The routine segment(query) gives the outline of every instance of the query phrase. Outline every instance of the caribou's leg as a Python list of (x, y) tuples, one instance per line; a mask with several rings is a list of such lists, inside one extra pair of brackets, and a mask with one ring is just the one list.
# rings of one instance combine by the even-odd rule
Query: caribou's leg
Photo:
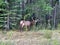
[(22, 32), (22, 28), (23, 29), (21, 25), (20, 26), (20, 32)]
[(30, 31), (30, 26), (27, 26), (27, 31)]
[(20, 33), (22, 29), (20, 25)]

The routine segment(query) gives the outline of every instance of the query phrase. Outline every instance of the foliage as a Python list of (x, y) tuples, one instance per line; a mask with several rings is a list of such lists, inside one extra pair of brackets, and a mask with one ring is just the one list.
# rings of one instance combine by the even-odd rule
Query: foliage
[(6, 21), (5, 17), (10, 13), (8, 9), (7, 8), (8, 3), (6, 3), (2, 0), (2, 2), (0, 2), (0, 27), (1, 29), (4, 25), (4, 21), (5, 23)]
[[(42, 9), (42, 14), (43, 14), (50, 12), (51, 12), (52, 8), (49, 3), (48, 3), (44, 0), (39, 0), (36, 4), (39, 8), (40, 6), (41, 11)], [(44, 3), (44, 4), (43, 5), (43, 3)], [(44, 13), (44, 12), (45, 12), (46, 13)]]
[[(50, 14), (52, 9), (53, 10), (53, 8), (52, 8), (50, 3), (49, 0), (33, 0), (32, 3), (29, 2), (27, 3), (27, 0), (17, 0), (17, 1), (16, 0), (7, 0), (7, 2), (4, 2), (4, 0), (0, 0), (1, 3), (0, 3), (0, 11), (4, 12), (0, 14), (0, 18), (1, 18), (1, 20), (0, 21), (3, 21), (3, 24), (5, 22), (6, 23), (7, 22), (7, 17), (9, 15), (10, 17), (9, 18), (10, 19), (10, 27), (12, 27), (12, 28), (18, 28), (19, 22), (21, 20), (21, 18), (28, 19), (33, 13), (36, 13), (36, 18), (40, 18), (40, 16), (42, 16), (42, 15), (45, 16), (46, 14)], [(24, 12), (24, 17), (23, 18), (21, 13), (22, 13), (22, 1), (24, 1), (25, 2), (23, 7), (24, 7), (23, 13)], [(2, 20), (1, 15), (4, 15), (2, 16), (4, 20)], [(1, 25), (0, 27), (2, 27)], [(45, 3), (43, 4), (43, 3)], [(5, 19), (6, 18), (6, 19)], [(44, 19), (44, 18), (43, 18)], [(2, 25), (2, 24), (1, 24)], [(17, 27), (16, 27), (17, 26)]]
[[(28, 17), (27, 13), (28, 14), (32, 15), (32, 13), (38, 13), (38, 16), (44, 15), (49, 13), (50, 14), (52, 9), (53, 9), (50, 5), (50, 3), (46, 3), (49, 1), (45, 0), (47, 1), (43, 0), (38, 0), (34, 3), (26, 4), (25, 6), (25, 10), (28, 10), (28, 12), (25, 11), (27, 14), (26, 13), (24, 18), (27, 18)], [(44, 3), (44, 4), (43, 5), (43, 3)], [(37, 15), (36, 14), (36, 16), (37, 16)]]

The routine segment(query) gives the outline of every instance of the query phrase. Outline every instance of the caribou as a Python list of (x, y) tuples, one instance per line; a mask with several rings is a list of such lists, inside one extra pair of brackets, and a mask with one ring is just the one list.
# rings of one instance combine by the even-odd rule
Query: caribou
[(28, 30), (29, 30), (31, 26), (35, 25), (38, 20), (34, 20), (30, 21), (21, 20), (20, 23), (20, 30), (22, 30), (25, 26), (27, 31)]

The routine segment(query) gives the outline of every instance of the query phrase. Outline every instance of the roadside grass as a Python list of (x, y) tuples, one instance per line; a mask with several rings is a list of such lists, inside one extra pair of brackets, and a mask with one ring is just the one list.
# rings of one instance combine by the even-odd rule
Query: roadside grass
[(0, 41), (0, 45), (14, 45), (14, 42), (8, 41), (4, 42), (6, 41)]
[(60, 42), (59, 41), (55, 39), (55, 40), (52, 41), (52, 45), (60, 45)]
[(52, 31), (48, 30), (44, 32), (44, 38), (50, 39), (52, 36)]
[(14, 31), (10, 30), (12, 31), (7, 32), (8, 38), (12, 38)]
[[(46, 29), (46, 30), (44, 29), (43, 30), (33, 31), (32, 29), (31, 31), (24, 31), (24, 32), (22, 32), (22, 34), (24, 36), (24, 35), (27, 35), (24, 38), (27, 38), (29, 34), (29, 39), (31, 35), (32, 37), (37, 38), (37, 36), (34, 37), (34, 35), (38, 35), (39, 38), (38, 38), (41, 42), (40, 43), (41, 43), (41, 45), (60, 45), (59, 41), (56, 39), (53, 40), (51, 39), (53, 32), (57, 32), (60, 33), (60, 30), (48, 30)], [(16, 32), (16, 35), (21, 36), (17, 34), (21, 34), (21, 32), (20, 32), (19, 31), (17, 32), (17, 31), (13, 31), (12, 29), (11, 31), (7, 31), (5, 34), (0, 31), (0, 33), (2, 33), (0, 34), (1, 35), (1, 34), (7, 35), (8, 39), (6, 40), (11, 39), (13, 37), (13, 35), (15, 35)], [(14, 42), (8, 41), (6, 43), (5, 41), (0, 41), (0, 45), (14, 45)], [(40, 36), (44, 36), (42, 38), (40, 38)], [(47, 41), (44, 41), (45, 39), (47, 39)], [(42, 33), (43, 35), (40, 34)], [(23, 34), (23, 33), (25, 33)], [(41, 39), (43, 39), (41, 40)], [(44, 40), (42, 41), (42, 40)], [(20, 38), (19, 38), (20, 39)], [(23, 38), (22, 38), (23, 39)], [(46, 42), (46, 43), (45, 43)]]

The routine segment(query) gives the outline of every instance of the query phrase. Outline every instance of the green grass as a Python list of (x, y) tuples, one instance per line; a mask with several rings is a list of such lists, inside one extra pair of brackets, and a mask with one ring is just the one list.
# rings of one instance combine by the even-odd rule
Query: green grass
[(14, 45), (14, 42), (6, 41), (8, 42), (0, 41), (0, 45)]
[(60, 45), (60, 42), (59, 41), (55, 39), (55, 40), (52, 41), (52, 45)]
[[(60, 45), (59, 40), (55, 39), (52, 40), (51, 36), (52, 37), (52, 33), (57, 32), (60, 34), (60, 30), (40, 30), (35, 32), (35, 31), (28, 31), (28, 32), (25, 32), (26, 31), (22, 32), (23, 36), (25, 36), (24, 38), (27, 38), (28, 36), (31, 36), (34, 37), (34, 35), (38, 35), (39, 39), (41, 42), (40, 42), (41, 44), (40, 45)], [(16, 31), (13, 31), (11, 30), (11, 31), (7, 31), (6, 34), (4, 36), (7, 35), (8, 38), (7, 40), (12, 39), (11, 37), (13, 37), (15, 33), (18, 35), (19, 39), (21, 39), (19, 36), (21, 35), (18, 35), (18, 34), (21, 34), (21, 32), (16, 33)], [(6, 42), (6, 41), (0, 41), (0, 45), (14, 45), (15, 44), (15, 42), (8, 41)], [(40, 38), (39, 36), (42, 36), (42, 38)], [(26, 35), (27, 33), (28, 35)], [(36, 39), (37, 37), (35, 37)], [(39, 35), (42, 34), (42, 35)], [(1, 33), (1, 31), (0, 32)], [(41, 40), (41, 39), (43, 39)], [(26, 35), (26, 36), (25, 35)], [(18, 39), (18, 38), (17, 38)]]
[(47, 29), (44, 33), (44, 38), (50, 39), (52, 36), (52, 31), (48, 30)]

